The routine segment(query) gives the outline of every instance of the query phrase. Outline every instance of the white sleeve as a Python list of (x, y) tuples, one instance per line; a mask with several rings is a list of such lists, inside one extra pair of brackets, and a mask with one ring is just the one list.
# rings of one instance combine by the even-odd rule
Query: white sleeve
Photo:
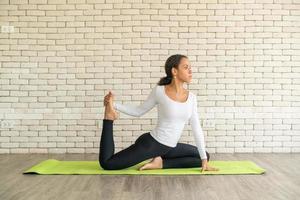
[(141, 116), (152, 109), (157, 103), (156, 94), (156, 92), (157, 84), (152, 90), (150, 94), (149, 94), (147, 98), (142, 104), (138, 106), (132, 105), (127, 105), (121, 104), (114, 102), (113, 103), (114, 108), (125, 114), (137, 117), (139, 117)]
[(192, 114), (190, 118), (190, 124), (191, 124), (194, 137), (195, 141), (199, 154), (202, 160), (203, 159), (207, 159), (207, 157), (205, 149), (204, 136), (203, 131), (201, 127), (198, 114), (197, 102), (197, 98), (198, 97), (194, 96), (193, 100), (193, 105)]

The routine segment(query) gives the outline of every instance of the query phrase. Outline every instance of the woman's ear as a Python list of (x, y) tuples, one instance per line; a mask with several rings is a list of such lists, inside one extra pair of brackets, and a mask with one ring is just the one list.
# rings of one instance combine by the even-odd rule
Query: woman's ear
[(172, 71), (173, 77), (177, 75), (177, 69), (173, 67), (171, 70)]

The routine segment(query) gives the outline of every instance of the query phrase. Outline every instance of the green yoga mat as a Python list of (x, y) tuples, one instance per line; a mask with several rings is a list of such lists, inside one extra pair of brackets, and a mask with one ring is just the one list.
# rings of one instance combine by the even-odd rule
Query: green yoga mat
[(160, 169), (143, 170), (141, 171), (138, 170), (142, 165), (149, 162), (150, 160), (144, 161), (138, 164), (125, 169), (119, 170), (105, 170), (100, 166), (98, 161), (61, 161), (53, 159), (50, 159), (43, 161), (27, 170), (22, 174), (99, 174), (128, 175), (191, 175), (195, 175), (232, 174), (261, 174), (265, 173), (265, 170), (261, 168), (251, 161), (209, 161), (209, 165), (215, 167), (219, 168), (219, 171), (207, 171), (201, 172), (200, 167), (192, 168), (182, 168)]

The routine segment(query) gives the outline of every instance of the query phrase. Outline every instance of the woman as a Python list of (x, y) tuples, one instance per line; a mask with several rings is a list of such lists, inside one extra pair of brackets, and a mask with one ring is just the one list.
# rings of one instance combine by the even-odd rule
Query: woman
[[(183, 83), (190, 83), (192, 78), (192, 73), (188, 58), (183, 55), (177, 54), (169, 57), (165, 64), (166, 77), (161, 78), (157, 85), (153, 88), (147, 99), (140, 106), (124, 105), (113, 102), (114, 98), (111, 92), (105, 96), (104, 100), (105, 110), (105, 115), (103, 121), (103, 126), (100, 144), (99, 162), (102, 168), (107, 170), (122, 169), (135, 165), (150, 158), (154, 158), (150, 162), (139, 168), (139, 170), (152, 169), (178, 168), (197, 167), (202, 167), (201, 172), (206, 171), (216, 171), (217, 169), (208, 165), (210, 155), (205, 151), (204, 136), (199, 121), (197, 110), (197, 96), (183, 88)], [(135, 143), (115, 154), (114, 153), (113, 126), (113, 121), (118, 118), (117, 110), (129, 115), (139, 117), (152, 109), (156, 105), (158, 105), (158, 124), (152, 131), (145, 133), (138, 137)], [(191, 123), (194, 136), (197, 146), (181, 143), (177, 143), (187, 120)]]

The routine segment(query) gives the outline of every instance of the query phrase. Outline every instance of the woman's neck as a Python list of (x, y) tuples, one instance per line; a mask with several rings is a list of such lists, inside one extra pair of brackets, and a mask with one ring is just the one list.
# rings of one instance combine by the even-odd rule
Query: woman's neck
[(183, 86), (183, 82), (176, 80), (172, 79), (172, 81), (169, 85), (170, 88), (178, 94), (180, 94), (184, 93), (185, 88)]

